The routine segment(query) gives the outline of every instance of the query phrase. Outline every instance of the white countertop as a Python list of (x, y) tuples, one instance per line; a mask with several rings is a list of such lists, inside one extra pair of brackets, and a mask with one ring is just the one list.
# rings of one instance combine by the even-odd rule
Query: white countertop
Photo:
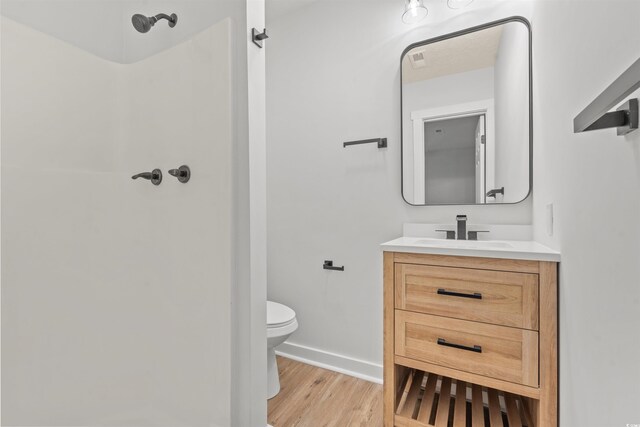
[(462, 256), (540, 261), (550, 261), (559, 262), (561, 257), (560, 252), (554, 250), (534, 241), (500, 240), (473, 241), (465, 240), (451, 240), (422, 237), (401, 237), (380, 245), (384, 251), (394, 252), (417, 253), (440, 255)]

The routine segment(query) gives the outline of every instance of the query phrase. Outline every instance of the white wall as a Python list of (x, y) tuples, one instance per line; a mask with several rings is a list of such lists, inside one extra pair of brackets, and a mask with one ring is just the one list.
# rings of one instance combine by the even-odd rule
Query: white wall
[(124, 62), (124, 28), (131, 25), (130, 20), (122, 20), (122, 8), (123, 2), (110, 0), (1, 0), (0, 5), (0, 13), (4, 16), (80, 48), (108, 60), (115, 62)]
[[(231, 424), (231, 402), (232, 144), (231, 27), (227, 20), (179, 46), (128, 67), (111, 63), (9, 20), (2, 19), (2, 287), (3, 425), (84, 425), (227, 426)], [(193, 178), (186, 186), (167, 174), (158, 188), (143, 180), (131, 181), (131, 174), (159, 167), (165, 171), (184, 163), (191, 165)]]
[[(117, 395), (109, 396), (109, 388), (134, 372), (125, 369), (127, 356), (105, 342), (130, 341), (135, 331), (121, 337), (117, 334), (126, 327), (125, 321), (135, 313), (136, 305), (124, 296), (136, 290), (118, 282), (118, 273), (103, 256), (109, 248), (115, 249), (123, 231), (114, 227), (104, 230), (117, 214), (123, 225), (127, 224), (114, 203), (118, 188), (113, 172), (116, 168), (115, 142), (118, 132), (117, 103), (119, 94), (117, 67), (4, 18), (2, 32), (1, 108), (2, 112), (2, 425), (65, 425), (93, 414), (94, 420), (107, 417), (107, 408), (101, 407), (100, 398), (116, 407), (127, 408), (130, 401), (136, 401), (140, 384)], [(90, 367), (109, 358), (111, 368), (104, 371)], [(114, 309), (119, 298), (126, 302), (118, 310)]]
[[(640, 132), (636, 131), (626, 137), (616, 137), (615, 129), (572, 134), (573, 118), (606, 87), (640, 56), (640, 4), (636, 1), (555, 1), (536, 3), (533, 20), (534, 50), (535, 155), (534, 162), (534, 224), (536, 239), (563, 251), (560, 275), (560, 399), (561, 427), (584, 427), (621, 426), (640, 422), (640, 366), (637, 361), (640, 350), (640, 205)], [(550, 202), (554, 205), (555, 231), (552, 237), (546, 234), (545, 210)]]
[(405, 199), (410, 202), (414, 203), (414, 192), (413, 127), (411, 116), (412, 111), (432, 109), (450, 105), (462, 104), (484, 100), (493, 99), (494, 95), (494, 70), (492, 66), (484, 69), (475, 70), (403, 85), (402, 94), (402, 141), (404, 153), (402, 160), (403, 164), (402, 172), (404, 181), (403, 191)]
[[(382, 357), (382, 259), (378, 244), (401, 235), (403, 222), (454, 223), (456, 214), (467, 214), (473, 223), (531, 223), (531, 201), (511, 206), (411, 207), (403, 201), (400, 192), (400, 56), (405, 47), (414, 42), (514, 14), (528, 16), (529, 2), (474, 2), (468, 12), (456, 13), (447, 9), (446, 3), (431, 5), (431, 17), (441, 17), (441, 22), (430, 18), (417, 28), (401, 23), (402, 2), (379, 0), (317, 2), (270, 19), (268, 4), (269, 35), (267, 58), (268, 298), (290, 305), (297, 313), (300, 326), (287, 350), (346, 365), (347, 359), (332, 357), (329, 352), (355, 359), (350, 366), (365, 374), (379, 376)], [(373, 145), (342, 148), (342, 141), (373, 137), (388, 137), (388, 148), (379, 150)], [(344, 273), (322, 270), (322, 261), (330, 259), (345, 267)], [(300, 346), (313, 347), (321, 352), (307, 351)]]
[(529, 35), (526, 26), (518, 21), (504, 25), (495, 65), (495, 112), (496, 120), (495, 167), (495, 188), (505, 187), (505, 194), (496, 196), (496, 202), (511, 203), (518, 202), (525, 198), (529, 192), (530, 181), (529, 174), (530, 164), (529, 141), (530, 126), (529, 115)]

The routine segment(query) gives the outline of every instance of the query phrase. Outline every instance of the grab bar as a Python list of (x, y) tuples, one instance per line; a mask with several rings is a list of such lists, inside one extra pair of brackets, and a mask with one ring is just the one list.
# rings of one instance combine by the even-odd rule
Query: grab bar
[(630, 100), (614, 112), (609, 112), (614, 106), (618, 104), (627, 96), (640, 88), (640, 57), (581, 112), (574, 119), (574, 133), (616, 127), (618, 135), (624, 135), (638, 129), (639, 116), (638, 107), (638, 99), (634, 98)]

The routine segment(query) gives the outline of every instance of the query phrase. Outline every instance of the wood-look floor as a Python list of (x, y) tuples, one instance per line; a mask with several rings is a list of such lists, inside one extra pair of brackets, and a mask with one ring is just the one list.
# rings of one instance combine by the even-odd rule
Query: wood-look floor
[(294, 361), (286, 358), (278, 357), (278, 365), (280, 374), (281, 390), (277, 396), (268, 401), (268, 423), (275, 427), (381, 427), (383, 423), (382, 416), (383, 394), (381, 385)]

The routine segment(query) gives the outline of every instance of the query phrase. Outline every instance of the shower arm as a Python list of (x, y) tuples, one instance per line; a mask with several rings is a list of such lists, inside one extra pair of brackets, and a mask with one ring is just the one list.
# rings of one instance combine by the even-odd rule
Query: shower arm
[(173, 17), (169, 15), (162, 13), (156, 15), (151, 17), (154, 21), (154, 25), (158, 20), (163, 19), (165, 19), (171, 23), (175, 23), (175, 21)]

